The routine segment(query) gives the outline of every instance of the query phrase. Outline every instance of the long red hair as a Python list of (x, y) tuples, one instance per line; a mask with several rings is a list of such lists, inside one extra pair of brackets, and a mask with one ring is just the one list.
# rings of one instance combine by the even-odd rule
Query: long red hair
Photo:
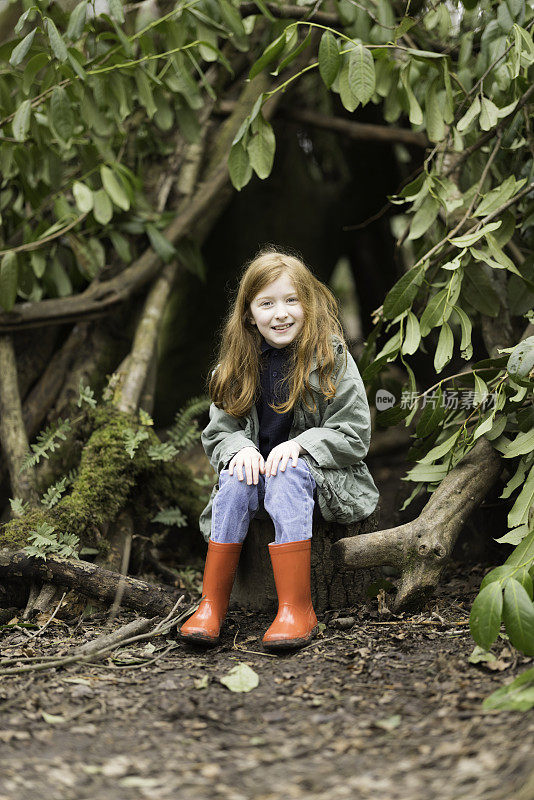
[(278, 413), (289, 411), (300, 398), (310, 410), (306, 397), (310, 397), (315, 404), (308, 380), (313, 356), (316, 352), (320, 388), (327, 399), (335, 396), (335, 387), (332, 376), (336, 364), (331, 335), (335, 334), (345, 344), (337, 302), (331, 291), (317, 279), (300, 258), (269, 245), (262, 248), (243, 268), (235, 298), (222, 324), (219, 349), (211, 367), (208, 391), (215, 405), (235, 417), (244, 417), (259, 396), (260, 388), (260, 357), (261, 333), (249, 320), (251, 301), (267, 286), (285, 273), (292, 281), (304, 312), (303, 327), (294, 341), (289, 345), (290, 355), (286, 380), (289, 389), (287, 402), (271, 406)]

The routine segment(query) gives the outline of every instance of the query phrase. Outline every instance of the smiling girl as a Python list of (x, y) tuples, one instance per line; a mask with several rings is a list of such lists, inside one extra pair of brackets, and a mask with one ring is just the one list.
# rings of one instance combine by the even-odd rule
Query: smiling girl
[(219, 479), (198, 522), (208, 544), (200, 607), (179, 630), (183, 640), (211, 645), (217, 643), (227, 608), (241, 549), (251, 518), (267, 513), (274, 522), (275, 541), (268, 546), (278, 595), (278, 614), (261, 641), (266, 650), (276, 651), (299, 648), (310, 641), (317, 629), (317, 619), (312, 605), (310, 587), (310, 558), (313, 510), (316, 502), (324, 519), (349, 523), (368, 517), (376, 507), (379, 494), (364, 461), (370, 442), (370, 416), (366, 393), (357, 367), (346, 347), (335, 298), (299, 258), (269, 246), (262, 249), (243, 271), (236, 297), (224, 323), (218, 357), (209, 382), (210, 420), (201, 437), (204, 449)]

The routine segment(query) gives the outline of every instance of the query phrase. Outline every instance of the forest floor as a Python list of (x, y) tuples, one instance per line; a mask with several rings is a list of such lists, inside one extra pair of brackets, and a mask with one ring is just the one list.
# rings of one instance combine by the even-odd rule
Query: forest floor
[[(307, 648), (281, 657), (263, 652), (260, 641), (273, 616), (230, 611), (218, 647), (206, 651), (178, 641), (175, 632), (124, 647), (91, 662), (2, 677), (0, 689), (0, 800), (80, 800), (129, 800), (133, 798), (224, 798), (228, 800), (278, 800), (282, 798), (387, 798), (391, 800), (501, 800), (534, 798), (534, 774), (531, 755), (534, 713), (483, 711), (482, 700), (531, 664), (502, 639), (494, 646), (495, 662), (469, 663), (474, 646), (468, 627), (469, 609), (488, 566), (452, 562), (436, 595), (420, 613), (393, 616), (374, 598), (359, 606), (323, 615), (324, 628)], [(104, 611), (70, 622), (54, 619), (40, 635), (29, 638), (36, 631), (11, 624), (0, 629), (1, 659), (62, 654), (139, 616), (123, 609), (111, 623)], [(247, 664), (258, 676), (258, 686), (247, 692), (232, 692), (221, 680), (239, 663)]]

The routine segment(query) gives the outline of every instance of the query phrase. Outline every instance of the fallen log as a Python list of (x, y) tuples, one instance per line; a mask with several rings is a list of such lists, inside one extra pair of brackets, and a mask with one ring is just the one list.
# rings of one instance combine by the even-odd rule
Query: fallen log
[(392, 610), (396, 611), (421, 605), (432, 595), (460, 532), (471, 512), (478, 507), (498, 478), (502, 469), (501, 459), (488, 441), (482, 436), (471, 451), (463, 457), (449, 473), (434, 492), (418, 518), (413, 521), (393, 528), (341, 539), (332, 546), (332, 557), (340, 569), (356, 569), (386, 565), (394, 567), (400, 571)]
[(50, 555), (44, 560), (27, 554), (23, 549), (1, 548), (0, 553), (0, 578), (38, 578), (44, 581), (72, 588), (87, 596), (111, 604), (116, 596), (117, 589), (121, 584), (121, 606), (152, 615), (165, 615), (172, 609), (176, 602), (175, 592), (146, 582), (141, 580), (105, 569), (89, 562)]

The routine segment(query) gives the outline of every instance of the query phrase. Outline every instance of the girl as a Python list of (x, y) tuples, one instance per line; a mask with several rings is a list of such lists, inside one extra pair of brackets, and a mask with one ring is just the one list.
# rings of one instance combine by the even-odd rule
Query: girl
[(244, 268), (236, 298), (224, 324), (217, 364), (209, 380), (210, 420), (200, 439), (219, 480), (198, 522), (208, 544), (203, 583), (203, 596), (197, 611), (179, 629), (182, 639), (210, 645), (217, 643), (226, 612), (243, 541), (252, 517), (272, 517), (276, 540), (269, 547), (278, 598), (278, 614), (261, 641), (267, 650), (276, 651), (298, 648), (312, 640), (318, 622), (312, 605), (310, 589), (310, 555), (313, 510), (316, 502), (325, 520), (349, 523), (367, 517), (376, 507), (379, 494), (364, 461), (370, 442), (370, 414), (365, 390), (356, 364), (346, 349), (335, 297), (298, 258), (268, 245)]

